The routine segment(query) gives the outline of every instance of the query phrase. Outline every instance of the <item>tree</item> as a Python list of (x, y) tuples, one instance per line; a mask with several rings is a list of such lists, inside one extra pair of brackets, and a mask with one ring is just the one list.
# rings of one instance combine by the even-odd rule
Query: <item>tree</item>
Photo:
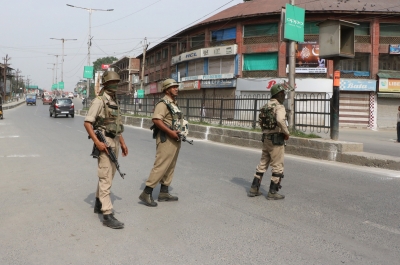
[(101, 69), (101, 65), (104, 64), (109, 64), (114, 63), (112, 62), (119, 60), (115, 57), (102, 57), (104, 58), (100, 58), (93, 62), (94, 70), (94, 72), (102, 70)]

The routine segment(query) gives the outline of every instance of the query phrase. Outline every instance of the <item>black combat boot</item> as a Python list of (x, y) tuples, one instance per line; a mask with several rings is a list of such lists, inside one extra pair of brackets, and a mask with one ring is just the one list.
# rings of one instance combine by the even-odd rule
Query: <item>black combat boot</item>
[(102, 213), (101, 208), (102, 208), (102, 204), (100, 200), (98, 200), (100, 199), (96, 197), (96, 199), (94, 207), (94, 213)]
[(158, 199), (159, 202), (168, 201), (178, 201), (178, 197), (177, 196), (173, 196), (170, 194), (169, 193), (168, 188), (169, 187), (162, 184), (161, 185), (160, 191)]
[(259, 172), (256, 172), (256, 175), (259, 177), (254, 177), (250, 190), (248, 191), (248, 195), (249, 197), (253, 197), (258, 196), (263, 194), (259, 191), (259, 189), (261, 184), (262, 176), (263, 178), (263, 173)]
[(268, 193), (267, 198), (269, 200), (277, 200), (284, 199), (285, 197), (285, 196), (280, 194), (277, 192), (279, 189), (279, 184), (280, 183), (276, 184), (271, 180), (270, 188)]
[(124, 227), (124, 223), (121, 222), (116, 219), (113, 215), (114, 214), (110, 214), (106, 215), (103, 215), (103, 225), (107, 226), (114, 229), (120, 229)]
[(157, 205), (157, 204), (154, 200), (152, 196), (152, 194), (153, 188), (146, 186), (144, 190), (139, 197), (140, 200), (146, 205), (150, 207), (156, 207)]

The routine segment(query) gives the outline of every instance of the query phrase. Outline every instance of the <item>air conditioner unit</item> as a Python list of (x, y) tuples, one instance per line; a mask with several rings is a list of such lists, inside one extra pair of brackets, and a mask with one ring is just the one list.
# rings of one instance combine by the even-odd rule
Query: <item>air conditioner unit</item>
[(148, 76), (144, 76), (144, 83), (149, 83), (149, 77)]

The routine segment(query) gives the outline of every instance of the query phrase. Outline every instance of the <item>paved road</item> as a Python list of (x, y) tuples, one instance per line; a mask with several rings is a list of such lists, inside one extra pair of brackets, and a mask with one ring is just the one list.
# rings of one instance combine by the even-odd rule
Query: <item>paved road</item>
[[(130, 152), (128, 157), (119, 159), (123, 172), (128, 173), (123, 181), (117, 174), (112, 191), (116, 215), (126, 226), (121, 230), (114, 230), (101, 226), (101, 216), (93, 213), (94, 194), (96, 185), (96, 161), (89, 157), (92, 145), (84, 131), (82, 117), (68, 118), (49, 118), (48, 106), (22, 106), (7, 111), (7, 118), (0, 122), (0, 183), (2, 207), (2, 224), (0, 228), (0, 264), (247, 264), (397, 264), (400, 259), (399, 193), (400, 187), (400, 172), (368, 168), (291, 156), (287, 156), (283, 193), (288, 197), (283, 201), (267, 201), (264, 197), (250, 198), (246, 196), (260, 154), (259, 150), (240, 148), (197, 140), (194, 146), (183, 144), (171, 191), (181, 199), (176, 203), (160, 203), (158, 208), (149, 208), (139, 203), (138, 197), (154, 161), (155, 148), (150, 131), (128, 127), (124, 135)], [(262, 191), (266, 192), (268, 181), (265, 179)]]

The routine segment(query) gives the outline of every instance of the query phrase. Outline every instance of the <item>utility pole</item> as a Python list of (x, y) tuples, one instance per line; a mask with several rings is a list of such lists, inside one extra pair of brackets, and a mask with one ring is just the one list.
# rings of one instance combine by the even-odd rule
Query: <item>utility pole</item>
[[(87, 10), (89, 13), (89, 25), (88, 44), (88, 57), (87, 66), (90, 66), (90, 52), (91, 42), (93, 37), (91, 35), (91, 15), (93, 11), (112, 11), (115, 9), (100, 9), (88, 8), (80, 7), (68, 4), (66, 4), (67, 6), (82, 9)], [(90, 82), (90, 78), (88, 78), (87, 83), (87, 92), (86, 97), (89, 98)]]
[[(293, 88), (295, 88), (295, 41), (291, 40), (289, 42), (289, 77), (288, 75), (289, 82), (289, 86)], [(288, 96), (288, 116), (289, 130), (292, 131), (295, 129), (294, 120), (294, 105), (295, 91), (293, 90), (294, 91), (289, 91)], [(290, 0), (290, 5), (294, 5), (295, 0)]]
[(139, 89), (143, 90), (144, 76), (144, 71), (146, 55), (146, 51), (150, 43), (148, 45), (147, 42), (147, 38), (145, 38), (143, 44), (143, 59), (142, 63), (141, 80), (141, 88)]
[(8, 60), (11, 60), (11, 58), (7, 56), (9, 55), (7, 54), (6, 53), (6, 57), (3, 57), (4, 63), (4, 83), (2, 91), (3, 100), (7, 99), (5, 98), (6, 92), (6, 76), (7, 70), (9, 63), (8, 65)]
[(52, 84), (54, 84), (54, 73), (55, 67), (56, 69), (55, 63), (49, 63), (47, 64), (51, 64), (54, 66), (52, 68), (48, 68), (48, 69), (52, 69)]
[[(55, 84), (57, 84), (57, 93), (58, 91), (58, 81), (57, 77), (58, 67), (58, 56), (61, 56), (59, 55), (55, 55), (53, 54), (53, 56), (56, 56), (56, 69), (55, 80)], [(52, 55), (52, 54), (48, 54), (51, 55)]]
[(63, 71), (64, 55), (64, 42), (70, 40), (78, 40), (76, 39), (68, 39), (60, 38), (62, 39), (55, 38), (51, 38), (49, 39), (57, 40), (61, 40), (62, 42), (62, 52), (61, 67), (61, 82), (63, 82)]
[(19, 79), (18, 81), (19, 77), (19, 74), (22, 72), (18, 69), (14, 72), (16, 72), (16, 92), (20, 93), (19, 92)]

